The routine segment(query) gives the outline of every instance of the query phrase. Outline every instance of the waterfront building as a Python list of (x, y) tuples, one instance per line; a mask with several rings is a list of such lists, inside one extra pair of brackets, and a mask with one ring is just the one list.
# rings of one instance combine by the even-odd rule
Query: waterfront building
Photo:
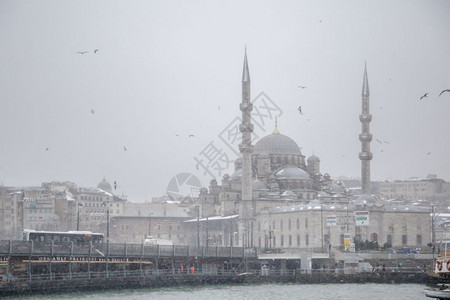
[(193, 218), (189, 214), (189, 208), (183, 207), (170, 203), (124, 203), (123, 208), (123, 214), (112, 217), (110, 222), (111, 230), (111, 242), (118, 242), (140, 243), (146, 238), (150, 237), (167, 240), (179, 245), (189, 244), (186, 235), (184, 221)]

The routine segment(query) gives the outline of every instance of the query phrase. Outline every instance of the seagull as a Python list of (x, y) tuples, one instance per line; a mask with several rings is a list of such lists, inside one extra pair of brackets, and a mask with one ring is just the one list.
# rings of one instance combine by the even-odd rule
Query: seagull
[(301, 115), (302, 113), (302, 109), (300, 105), (297, 110), (298, 110)]
[(199, 169), (199, 167), (197, 163), (196, 168), (198, 171)]
[(123, 149), (124, 147), (124, 151), (127, 151), (127, 149), (124, 145)]
[(94, 109), (91, 109), (91, 113), (94, 114), (95, 113)]
[(450, 89), (446, 89), (442, 91), (439, 95), (440, 96), (445, 92), (450, 92)]
[(300, 86), (302, 85), (298, 86), (298, 88), (306, 89), (305, 88), (307, 87), (305, 86)]
[(420, 97), (420, 101), (421, 100), (426, 97), (428, 97), (428, 94), (430, 93), (425, 93), (424, 95)]
[(189, 137), (194, 137), (194, 135), (192, 134), (190, 134)]
[(382, 142), (380, 140), (376, 139), (377, 142), (381, 144)]
[(384, 152), (383, 148), (382, 150), (381, 148), (380, 152)]
[(95, 54), (100, 50), (96, 49), (94, 50), (94, 54)]
[(391, 144), (387, 141), (384, 141), (384, 143), (389, 144)]
[(79, 51), (75, 53), (83, 54), (81, 55), (88, 53), (88, 51)]
[(48, 147), (44, 150), (49, 151), (49, 148)]
[(117, 187), (117, 183), (118, 182), (114, 181), (114, 188), (116, 191)]
[(431, 153), (432, 152), (428, 152), (427, 155), (430, 155)]

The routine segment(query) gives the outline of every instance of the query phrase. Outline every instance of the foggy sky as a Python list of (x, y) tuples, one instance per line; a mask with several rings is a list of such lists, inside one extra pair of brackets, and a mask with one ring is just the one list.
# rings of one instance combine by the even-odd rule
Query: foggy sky
[[(321, 171), (332, 176), (360, 177), (360, 134), (361, 91), (365, 60), (367, 64), (370, 90), (372, 149), (374, 157), (371, 162), (372, 180), (390, 180), (423, 177), (431, 173), (450, 182), (449, 128), (450, 92), (437, 97), (442, 90), (450, 88), (450, 1), (134, 1), (15, 1), (1, 0), (0, 5), (0, 182), (6, 186), (38, 186), (45, 181), (72, 181), (81, 186), (96, 186), (103, 179), (120, 184), (117, 193), (129, 195), (129, 200), (139, 202), (164, 194), (168, 183), (174, 175), (184, 172), (195, 173), (206, 187), (211, 179), (196, 168), (194, 158), (240, 114), (242, 63), (246, 44), (252, 87), (252, 98), (263, 91), (283, 110), (278, 122), (280, 132), (296, 140), (306, 158), (313, 153), (321, 158)], [(265, 134), (270, 134), (275, 126), (272, 121), (265, 124)], [(232, 159), (236, 158), (230, 150), (223, 149)], [(430, 94), (423, 101), (418, 100), (425, 92)], [(304, 116), (296, 110), (301, 104)], [(77, 51), (90, 51), (82, 55)]]

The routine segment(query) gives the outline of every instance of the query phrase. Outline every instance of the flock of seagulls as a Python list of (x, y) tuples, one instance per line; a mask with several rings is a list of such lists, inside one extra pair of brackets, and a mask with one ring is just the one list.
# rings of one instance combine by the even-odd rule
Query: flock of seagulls
[[(443, 93), (447, 92), (450, 92), (450, 89), (445, 89), (441, 91), (439, 95), (439, 98)], [(425, 93), (424, 95), (420, 97), (420, 101), (421, 100), (428, 97), (429, 93)]]

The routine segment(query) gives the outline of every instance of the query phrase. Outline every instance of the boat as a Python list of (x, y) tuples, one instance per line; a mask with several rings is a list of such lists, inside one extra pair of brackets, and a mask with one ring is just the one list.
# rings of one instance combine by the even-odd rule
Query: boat
[(445, 283), (438, 284), (434, 287), (432, 287), (425, 289), (425, 296), (430, 298), (441, 299), (450, 299), (450, 284), (447, 283), (450, 279), (450, 252), (448, 252), (447, 243), (446, 241), (445, 245), (444, 252), (439, 255), (434, 262), (434, 266), (433, 271), (430, 275), (440, 281)]
[(427, 289), (425, 291), (425, 296), (430, 298), (439, 299), (450, 299), (450, 287), (447, 285), (443, 284), (441, 285), (436, 286), (438, 287)]

